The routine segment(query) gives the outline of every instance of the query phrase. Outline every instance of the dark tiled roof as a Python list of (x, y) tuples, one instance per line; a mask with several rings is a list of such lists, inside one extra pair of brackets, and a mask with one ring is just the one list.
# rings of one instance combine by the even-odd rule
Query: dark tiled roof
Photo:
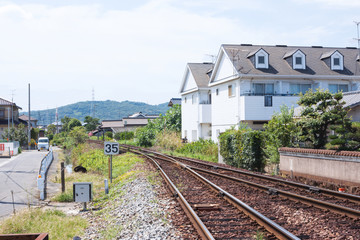
[(6, 100), (2, 98), (0, 98), (0, 105), (3, 106), (11, 106), (12, 105), (17, 108), (22, 109), (21, 107), (17, 106), (16, 105), (16, 104), (11, 102), (11, 101)]
[(194, 78), (198, 88), (204, 87), (208, 87), (209, 79), (209, 75), (208, 77), (207, 72), (213, 68), (214, 64), (210, 63), (188, 63), (188, 64), (190, 71)]
[[(18, 117), (20, 118), (19, 119), (26, 121), (28, 121), (28, 116), (26, 115), (22, 115)], [(32, 117), (30, 117), (30, 120), (33, 121), (38, 121), (38, 120)]]
[[(267, 75), (307, 75), (346, 76), (360, 75), (360, 63), (356, 60), (360, 51), (355, 48), (331, 48), (287, 46), (286, 47), (255, 45), (250, 46), (238, 45), (222, 45), (226, 53), (233, 62), (235, 68), (242, 74)], [(306, 55), (306, 69), (302, 70), (293, 69), (283, 58), (290, 52), (300, 50)], [(256, 69), (248, 57), (250, 53), (258, 52), (261, 48), (269, 54), (269, 69)], [(336, 50), (344, 56), (344, 70), (341, 71), (337, 70), (335, 71), (331, 70), (321, 58), (335, 52)]]
[(168, 106), (172, 106), (177, 104), (180, 105), (181, 105), (181, 98), (172, 98), (169, 102)]

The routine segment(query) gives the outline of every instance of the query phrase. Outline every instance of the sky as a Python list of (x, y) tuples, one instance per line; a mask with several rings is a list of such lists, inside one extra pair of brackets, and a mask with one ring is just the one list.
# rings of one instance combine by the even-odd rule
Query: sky
[(50, 109), (82, 101), (100, 100), (133, 101), (157, 104), (167, 102), (173, 97), (180, 97), (179, 91), (187, 62), (209, 62), (218, 54), (221, 44), (237, 44), (246, 43), (264, 45), (284, 44), (290, 46), (301, 46), (352, 47), (357, 46), (357, 27), (354, 21), (360, 21), (360, 0), (354, 0), (196, 0), (134, 0), (130, 1), (108, 0), (30, 0), (5, 1), (0, 0), (0, 97), (14, 102), (24, 110), (28, 111), (28, 85), (30, 85), (31, 110)]

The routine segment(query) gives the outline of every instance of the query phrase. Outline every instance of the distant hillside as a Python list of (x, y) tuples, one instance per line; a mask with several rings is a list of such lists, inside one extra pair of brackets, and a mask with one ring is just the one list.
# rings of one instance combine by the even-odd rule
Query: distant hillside
[[(166, 103), (161, 104), (157, 105), (150, 105), (145, 103), (137, 102), (125, 101), (121, 102), (106, 100), (108, 101), (94, 101), (93, 103), (95, 107), (95, 116), (101, 120), (110, 120), (121, 119), (124, 117), (131, 115), (136, 112), (142, 112), (146, 114), (164, 114), (169, 108)], [(65, 116), (78, 119), (82, 122), (87, 115), (91, 116), (91, 107), (92, 101), (86, 101), (84, 102), (80, 102), (60, 107), (58, 107), (58, 112), (59, 120)], [(49, 109), (47, 110), (31, 111), (31, 117), (36, 118), (39, 125), (48, 124), (55, 122), (55, 117), (56, 109)], [(28, 115), (26, 111), (19, 114), (23, 114)]]

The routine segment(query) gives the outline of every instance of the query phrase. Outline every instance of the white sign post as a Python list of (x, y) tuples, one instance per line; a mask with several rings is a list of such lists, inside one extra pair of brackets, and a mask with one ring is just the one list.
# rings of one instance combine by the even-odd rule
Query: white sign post
[(119, 143), (115, 142), (104, 142), (104, 154), (106, 155), (110, 155), (109, 162), (109, 175), (110, 183), (112, 183), (112, 155), (120, 154), (119, 153)]

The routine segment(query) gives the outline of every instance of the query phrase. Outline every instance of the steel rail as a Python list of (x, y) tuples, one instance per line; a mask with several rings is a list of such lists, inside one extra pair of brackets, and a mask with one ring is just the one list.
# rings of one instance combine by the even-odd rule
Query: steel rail
[(290, 199), (297, 201), (326, 210), (330, 210), (337, 213), (346, 215), (347, 216), (356, 219), (360, 218), (360, 211), (358, 210), (323, 201), (308, 197), (303, 196), (285, 191), (270, 187), (251, 182), (234, 177), (221, 174), (211, 171), (195, 167), (187, 166), (196, 171), (205, 173), (209, 174), (234, 181), (242, 183), (269, 193), (274, 194)]
[(173, 195), (178, 201), (188, 217), (201, 237), (202, 239), (209, 240), (213, 240), (214, 238), (202, 221), (192, 208), (185, 198), (176, 187), (157, 162), (157, 161), (152, 158), (149, 156), (143, 153), (139, 152), (133, 150), (133, 152), (140, 154), (144, 156), (150, 160), (155, 166), (158, 170), (169, 187)]
[[(285, 180), (257, 174), (240, 170), (219, 166), (215, 166), (211, 164), (205, 163), (200, 162), (185, 158), (181, 157), (174, 157), (176, 158), (191, 162), (213, 168), (237, 173), (257, 178), (264, 179), (274, 182), (281, 183), (295, 187), (296, 187), (311, 191), (315, 191), (319, 193), (321, 193), (328, 196), (340, 198), (346, 200), (352, 201), (356, 203), (360, 203), (360, 196), (336, 191), (318, 187), (316, 187), (300, 183)], [(159, 154), (166, 157), (166, 155), (162, 154), (152, 151), (146, 149), (145, 151), (150, 152), (155, 154)]]
[(299, 238), (282, 227), (257, 211), (235, 197), (229, 193), (219, 187), (190, 168), (186, 165), (170, 157), (163, 154), (157, 153), (157, 154), (168, 158), (172, 162), (180, 166), (187, 171), (207, 185), (226, 200), (259, 224), (277, 237), (282, 240), (301, 240)]

